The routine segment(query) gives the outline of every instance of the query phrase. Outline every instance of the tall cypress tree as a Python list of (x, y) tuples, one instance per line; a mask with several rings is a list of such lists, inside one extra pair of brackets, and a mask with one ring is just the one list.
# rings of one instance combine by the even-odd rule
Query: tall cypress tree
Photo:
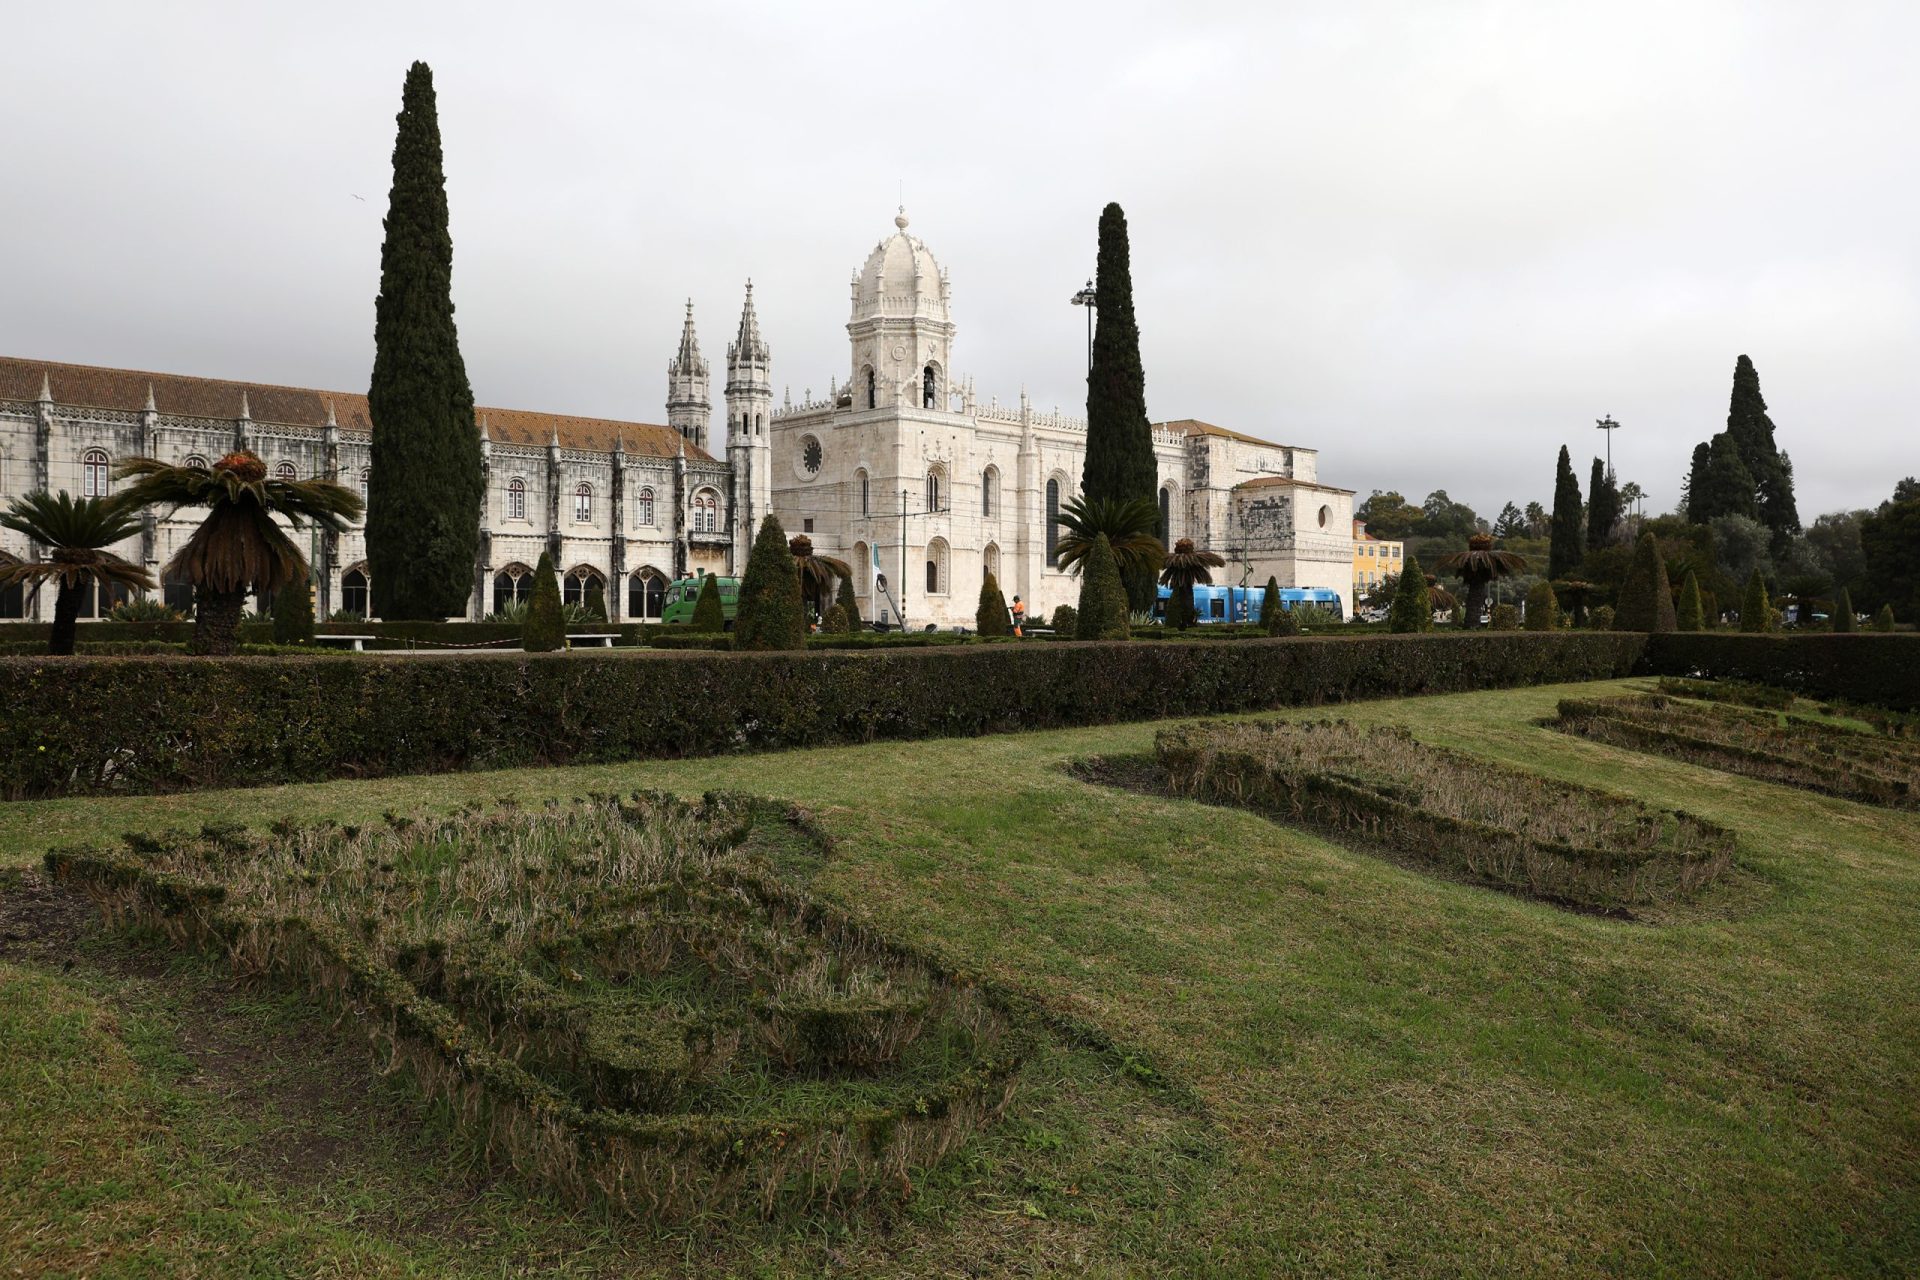
[(1707, 463), (1700, 488), (1693, 498), (1703, 514), (1702, 522), (1725, 515), (1735, 515), (1758, 519), (1755, 480), (1745, 463), (1738, 445), (1729, 432), (1716, 433), (1709, 442)]
[(1707, 474), (1711, 453), (1709, 444), (1703, 441), (1696, 446), (1692, 455), (1689, 473), (1684, 483), (1685, 515), (1689, 524), (1705, 524), (1712, 514), (1704, 509), (1703, 500), (1707, 490)]
[(472, 392), (458, 345), (451, 291), (452, 248), (435, 96), (429, 66), (415, 61), (406, 78), (393, 157), (394, 176), (385, 223), (369, 405), (373, 426), (366, 531), (373, 613), (388, 619), (436, 619), (463, 612), (472, 590), (484, 480)]
[(1745, 353), (1737, 358), (1726, 429), (1754, 483), (1759, 519), (1772, 530), (1775, 553), (1783, 549), (1788, 538), (1801, 530), (1793, 491), (1792, 468), (1787, 455), (1779, 451), (1754, 364)]
[(1620, 515), (1620, 503), (1616, 479), (1599, 458), (1595, 458), (1592, 467), (1587, 504), (1586, 548), (1590, 551), (1600, 549), (1610, 541), (1612, 530)]
[[(1104, 208), (1099, 223), (1096, 286), (1096, 325), (1088, 384), (1088, 425), (1082, 489), (1086, 501), (1141, 499), (1157, 502), (1158, 474), (1144, 392), (1144, 373), (1132, 296), (1128, 236), (1124, 212), (1116, 202)], [(1157, 594), (1155, 574), (1148, 568), (1126, 577), (1129, 604), (1136, 612), (1151, 609)]]
[(1563, 445), (1558, 458), (1550, 534), (1549, 577), (1556, 579), (1567, 578), (1583, 559), (1582, 501), (1577, 479), (1572, 468), (1568, 448)]

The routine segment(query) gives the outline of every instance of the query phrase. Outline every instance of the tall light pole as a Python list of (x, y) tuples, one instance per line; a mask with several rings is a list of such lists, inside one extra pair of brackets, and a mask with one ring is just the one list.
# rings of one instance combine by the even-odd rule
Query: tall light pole
[(1097, 304), (1094, 283), (1090, 278), (1084, 288), (1070, 298), (1070, 304), (1086, 308), (1087, 320), (1087, 364), (1090, 372), (1091, 367), (1094, 317)]
[(1596, 428), (1606, 433), (1607, 446), (1606, 451), (1606, 462), (1607, 474), (1610, 479), (1614, 473), (1611, 464), (1610, 449), (1612, 432), (1619, 429), (1621, 425), (1609, 416), (1596, 421)]

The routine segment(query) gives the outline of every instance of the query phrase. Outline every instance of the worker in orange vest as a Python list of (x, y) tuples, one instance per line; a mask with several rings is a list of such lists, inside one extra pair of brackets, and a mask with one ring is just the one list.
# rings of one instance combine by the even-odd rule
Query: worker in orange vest
[(1023, 637), (1023, 628), (1026, 615), (1026, 608), (1020, 597), (1016, 595), (1013, 599), (1011, 610), (1014, 637)]

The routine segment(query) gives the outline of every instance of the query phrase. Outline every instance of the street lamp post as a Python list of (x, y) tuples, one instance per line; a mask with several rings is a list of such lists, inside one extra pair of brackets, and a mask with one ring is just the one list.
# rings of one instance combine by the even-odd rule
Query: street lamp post
[(1086, 308), (1087, 320), (1087, 369), (1091, 370), (1094, 316), (1096, 305), (1096, 294), (1093, 281), (1089, 279), (1084, 287), (1070, 298), (1070, 304)]
[(1606, 433), (1607, 446), (1606, 451), (1606, 462), (1607, 474), (1610, 478), (1614, 475), (1611, 463), (1610, 449), (1612, 432), (1619, 429), (1621, 424), (1614, 420), (1609, 415), (1596, 421), (1596, 428)]

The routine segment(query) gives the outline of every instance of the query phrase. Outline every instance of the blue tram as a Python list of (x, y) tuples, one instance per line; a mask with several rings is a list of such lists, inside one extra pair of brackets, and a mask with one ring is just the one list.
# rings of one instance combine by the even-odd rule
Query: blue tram
[[(1195, 618), (1200, 625), (1261, 622), (1265, 594), (1264, 587), (1197, 585), (1193, 587)], [(1345, 620), (1341, 597), (1336, 590), (1320, 588), (1280, 588), (1279, 593), (1281, 606), (1289, 610), (1314, 607), (1330, 612), (1334, 617)], [(1156, 618), (1164, 621), (1167, 602), (1171, 594), (1170, 588), (1163, 585), (1157, 588)]]

